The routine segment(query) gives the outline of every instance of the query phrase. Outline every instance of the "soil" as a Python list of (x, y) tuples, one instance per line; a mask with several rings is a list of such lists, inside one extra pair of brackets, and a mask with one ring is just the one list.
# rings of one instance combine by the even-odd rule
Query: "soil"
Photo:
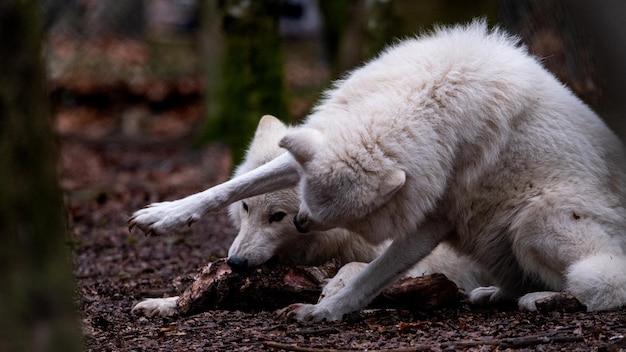
[(176, 237), (148, 238), (137, 232), (128, 233), (127, 218), (135, 210), (151, 202), (175, 199), (204, 189), (227, 179), (232, 168), (228, 149), (218, 144), (195, 150), (185, 135), (143, 139), (133, 138), (82, 137), (78, 131), (89, 130), (88, 126), (80, 125), (75, 132), (61, 134), (61, 183), (65, 193), (71, 230), (70, 243), (73, 249), (77, 300), (80, 311), (85, 346), (87, 351), (247, 351), (270, 350), (328, 351), (333, 349), (371, 351), (473, 350), (480, 351), (507, 349), (554, 351), (626, 351), (626, 309), (597, 313), (540, 313), (520, 312), (514, 307), (476, 308), (463, 301), (455, 306), (428, 311), (372, 310), (351, 315), (343, 322), (300, 323), (281, 319), (273, 312), (210, 311), (187, 317), (149, 319), (131, 315), (130, 309), (143, 298), (178, 295), (188, 286), (192, 277), (208, 262), (225, 256), (236, 231), (231, 225), (225, 211), (209, 215), (193, 226), (188, 234)]

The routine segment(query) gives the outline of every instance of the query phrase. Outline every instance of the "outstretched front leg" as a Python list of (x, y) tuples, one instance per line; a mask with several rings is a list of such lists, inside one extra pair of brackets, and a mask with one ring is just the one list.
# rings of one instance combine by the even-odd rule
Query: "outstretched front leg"
[(437, 222), (429, 222), (420, 228), (418, 233), (402, 234), (396, 238), (384, 253), (369, 264), (335, 294), (324, 298), (316, 304), (293, 304), (279, 311), (278, 314), (302, 321), (341, 320), (345, 314), (359, 310), (367, 306), (380, 292), (400, 278), (406, 270), (429, 254), (446, 236), (449, 232), (448, 224)]
[(289, 153), (285, 153), (275, 159), (249, 172), (199, 193), (174, 201), (155, 203), (135, 212), (129, 219), (129, 230), (136, 226), (147, 235), (159, 235), (184, 232), (188, 226), (197, 221), (208, 212), (219, 210), (238, 200), (278, 190), (296, 186), (299, 179), (295, 161)]

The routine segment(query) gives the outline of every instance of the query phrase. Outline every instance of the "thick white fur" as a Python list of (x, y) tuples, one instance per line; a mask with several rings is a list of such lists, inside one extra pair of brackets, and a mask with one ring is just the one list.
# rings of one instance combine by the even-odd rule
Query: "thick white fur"
[(522, 307), (534, 309), (534, 301), (527, 302), (534, 292), (568, 290), (591, 310), (611, 309), (626, 304), (626, 217), (622, 144), (599, 118), (510, 37), (497, 30), (489, 31), (481, 21), (469, 25), (438, 29), (434, 33), (399, 43), (337, 84), (301, 127), (287, 134), (279, 144), (290, 152), (227, 183), (179, 201), (162, 204), (136, 212), (130, 223), (149, 233), (160, 233), (181, 228), (198, 216), (241, 199), (298, 185), (302, 200), (297, 217), (300, 228), (312, 231), (340, 227), (357, 233), (374, 244), (393, 239), (390, 247), (336, 293), (314, 305), (292, 305), (284, 313), (301, 320), (341, 319), (343, 315), (362, 308), (387, 286), (430, 253), (443, 240), (482, 264), (496, 281), (497, 289), (481, 289), (474, 299), (483, 300), (482, 293), (505, 299), (519, 299)]

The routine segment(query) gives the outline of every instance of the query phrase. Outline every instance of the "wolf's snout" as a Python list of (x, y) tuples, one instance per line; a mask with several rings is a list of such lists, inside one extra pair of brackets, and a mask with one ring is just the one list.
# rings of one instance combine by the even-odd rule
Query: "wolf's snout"
[(308, 233), (309, 231), (308, 227), (309, 223), (309, 221), (305, 219), (304, 220), (298, 217), (298, 213), (293, 219), (293, 222), (298, 232), (303, 233)]
[(246, 258), (240, 257), (232, 256), (227, 259), (227, 263), (232, 269), (236, 271), (239, 270), (244, 270), (248, 268), (248, 261)]

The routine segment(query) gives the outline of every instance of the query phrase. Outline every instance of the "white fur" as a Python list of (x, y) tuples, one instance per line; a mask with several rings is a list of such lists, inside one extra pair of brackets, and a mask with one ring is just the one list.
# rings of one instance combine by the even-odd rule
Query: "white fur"
[(301, 320), (341, 319), (345, 314), (362, 308), (385, 288), (444, 241), (481, 264), (496, 279), (497, 295), (505, 299), (517, 299), (533, 292), (568, 290), (591, 310), (612, 309), (626, 304), (626, 234), (625, 188), (621, 143), (596, 115), (519, 46), (515, 39), (497, 30), (489, 31), (481, 21), (469, 25), (438, 29), (434, 33), (399, 43), (337, 84), (301, 127), (287, 133), (279, 144), (290, 152), (226, 183), (180, 201), (175, 205), (160, 205), (137, 212), (129, 223), (151, 234), (183, 228), (188, 219), (245, 198), (298, 185), (302, 200), (296, 219), (300, 230), (318, 231), (339, 227), (356, 233), (374, 244), (393, 239), (389, 248), (336, 293), (314, 305), (292, 305), (284, 313)]
[(137, 304), (132, 308), (131, 313), (139, 315), (143, 315), (149, 317), (157, 316), (162, 317), (172, 316), (177, 314), (177, 304), (178, 296), (172, 296), (174, 297), (160, 298), (152, 298), (146, 299), (141, 302)]
[[(386, 244), (372, 244), (360, 236), (343, 229), (335, 229), (328, 231), (313, 232), (305, 235), (298, 232), (291, 221), (297, 213), (300, 201), (296, 187), (292, 187), (247, 198), (239, 202), (232, 203), (229, 208), (230, 218), (239, 231), (229, 250), (229, 259), (245, 260), (250, 268), (263, 264), (275, 256), (282, 263), (305, 265), (320, 265), (333, 258), (339, 260), (341, 264), (356, 261), (371, 261), (386, 248)], [(293, 130), (274, 117), (268, 115), (262, 118), (243, 162), (237, 167), (233, 178), (243, 175), (287, 152), (277, 145), (288, 131)], [(280, 221), (271, 221), (272, 214), (285, 213)]]

